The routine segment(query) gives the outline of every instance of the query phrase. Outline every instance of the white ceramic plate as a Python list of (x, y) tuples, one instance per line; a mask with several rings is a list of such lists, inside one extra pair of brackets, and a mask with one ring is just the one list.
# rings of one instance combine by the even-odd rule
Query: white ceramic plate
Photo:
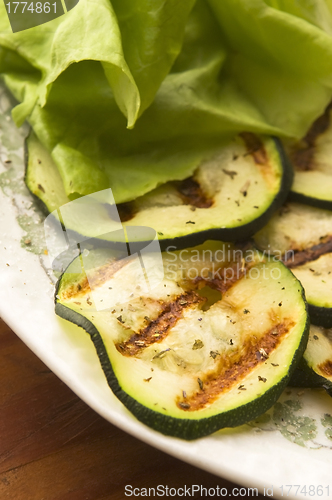
[(257, 488), (268, 497), (273, 487), (273, 498), (303, 499), (314, 498), (332, 498), (332, 416), (332, 399), (320, 390), (287, 390), (272, 410), (256, 422), (231, 430), (220, 431), (209, 437), (190, 442), (164, 436), (146, 427), (135, 419), (113, 395), (107, 384), (92, 344), (83, 330), (62, 320), (55, 316), (53, 303), (54, 279), (48, 270), (48, 263), (43, 236), (43, 217), (34, 206), (32, 199), (24, 186), (23, 141), (28, 129), (17, 130), (10, 118), (11, 103), (4, 89), (0, 88), (0, 245), (0, 313), (3, 319), (31, 349), (38, 356), (80, 397), (98, 413), (117, 426), (145, 442), (194, 465), (243, 485)]

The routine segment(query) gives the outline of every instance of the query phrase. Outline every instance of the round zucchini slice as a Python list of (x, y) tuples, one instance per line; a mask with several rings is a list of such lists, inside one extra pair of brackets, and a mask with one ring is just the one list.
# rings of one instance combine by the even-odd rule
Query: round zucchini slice
[[(222, 428), (239, 426), (263, 413), (274, 404), (289, 380), (306, 347), (308, 332), (308, 315), (302, 287), (292, 273), (279, 261), (273, 261), (254, 249), (235, 248), (232, 244), (209, 241), (203, 245), (179, 251), (173, 247), (162, 253), (162, 274), (153, 272), (158, 266), (156, 254), (144, 254), (144, 273), (148, 275), (150, 289), (145, 291), (141, 283), (142, 271), (135, 256), (120, 260), (103, 247), (82, 253), (68, 268), (59, 281), (56, 293), (56, 314), (82, 327), (90, 334), (109, 385), (114, 393), (139, 420), (162, 433), (190, 440), (212, 433)], [(134, 292), (125, 301), (122, 294), (125, 289)]]
[(299, 364), (291, 380), (290, 385), (304, 387), (323, 387), (331, 397), (332, 395), (332, 329), (325, 329), (319, 326), (311, 325), (307, 347), (302, 360)]
[(263, 229), (255, 235), (254, 240), (257, 247), (283, 260), (301, 282), (304, 288), (309, 306), (309, 313), (313, 323), (327, 328), (332, 327), (332, 211), (316, 208), (306, 205), (289, 202), (280, 209)]
[[(174, 243), (180, 248), (204, 242), (208, 239), (217, 239), (231, 241), (244, 240), (264, 226), (277, 208), (284, 202), (291, 186), (293, 173), (279, 141), (275, 138), (259, 136), (249, 133), (242, 133), (201, 164), (190, 178), (180, 181), (169, 182), (130, 202), (118, 204), (117, 210), (124, 227), (133, 226), (150, 227), (156, 231), (162, 248)], [(50, 155), (39, 142), (35, 135), (31, 134), (27, 140), (27, 160), (26, 183), (31, 192), (41, 200), (51, 213), (70, 201), (66, 196), (59, 173)], [(96, 227), (100, 226), (100, 239), (110, 239), (115, 237), (115, 232), (111, 237), (112, 227), (111, 207), (100, 203), (98, 213), (94, 207), (94, 220), (89, 224), (86, 219), (81, 225), (76, 217), (67, 221), (67, 230), (72, 230), (90, 237), (96, 235)], [(105, 221), (109, 222), (105, 231)]]
[(318, 207), (332, 210), (332, 126), (331, 119), (332, 105), (330, 104), (323, 115), (316, 120), (304, 138), (300, 141), (284, 144), (295, 172), (293, 185), (291, 189), (290, 200)]

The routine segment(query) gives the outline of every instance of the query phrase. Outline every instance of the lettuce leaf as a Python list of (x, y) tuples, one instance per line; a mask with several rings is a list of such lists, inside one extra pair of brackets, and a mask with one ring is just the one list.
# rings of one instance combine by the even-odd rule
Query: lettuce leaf
[(8, 87), (21, 103), (14, 110), (13, 115), (19, 123), (27, 117), (39, 139), (46, 146), (58, 168), (68, 197), (72, 198), (110, 187), (117, 203), (131, 200), (170, 180), (180, 180), (192, 174), (204, 157), (210, 155), (230, 136), (244, 130), (290, 137), (301, 137), (313, 121), (321, 114), (332, 96), (332, 10), (330, 1), (286, 0), (197, 0), (193, 8), (193, 1), (159, 0), (81, 0), (79, 4), (66, 15), (42, 26), (12, 35), (6, 28), (4, 20), (0, 16), (0, 68)]
[[(186, 20), (195, 0), (183, 0), (179, 3), (175, 0), (112, 0), (80, 0), (76, 7), (63, 16), (43, 25), (17, 33), (11, 33), (4, 4), (0, 4), (0, 45), (17, 53), (41, 73), (39, 83), (35, 90), (35, 102), (44, 107), (54, 82), (71, 64), (87, 60), (100, 61), (117, 104), (127, 119), (128, 127), (133, 127), (138, 116), (152, 101), (161, 83), (169, 71), (181, 48)], [(26, 113), (16, 111), (16, 116), (20, 122), (30, 114), (32, 107), (28, 107)]]
[[(296, 1), (272, 0), (228, 0), (221, 2), (217, 0), (209, 0), (223, 32), (231, 53), (229, 69), (229, 74), (233, 82), (261, 112), (267, 122), (276, 126), (287, 135), (299, 138), (303, 136), (312, 122), (320, 115), (331, 98), (332, 72), (332, 18), (325, 1), (317, 0), (313, 1), (305, 0)], [(327, 30), (320, 29), (317, 25), (319, 8), (325, 12), (324, 24)], [(300, 18), (294, 12), (301, 13)]]

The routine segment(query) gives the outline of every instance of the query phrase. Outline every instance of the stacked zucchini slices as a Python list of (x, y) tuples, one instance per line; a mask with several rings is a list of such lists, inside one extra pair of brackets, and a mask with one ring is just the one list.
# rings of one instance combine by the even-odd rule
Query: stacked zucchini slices
[(305, 290), (312, 326), (311, 326), (308, 345), (303, 358), (292, 380), (293, 385), (314, 387), (322, 385), (332, 396), (332, 252), (332, 211), (326, 210), (292, 202), (287, 202), (273, 217), (266, 227), (256, 234), (255, 239), (256, 246), (261, 249), (273, 254), (287, 266), (301, 282)]
[(294, 181), (288, 202), (278, 210), (267, 225), (254, 236), (256, 247), (273, 255), (278, 256), (300, 281), (304, 287), (309, 307), (311, 325), (308, 344), (304, 356), (293, 377), (291, 383), (296, 386), (323, 387), (332, 396), (332, 128), (331, 117), (332, 107), (330, 104), (324, 113), (312, 126), (302, 141), (284, 144), (294, 167)]
[[(68, 267), (57, 282), (55, 313), (83, 328), (91, 337), (109, 385), (115, 394), (140, 421), (165, 434), (186, 439), (200, 438), (222, 428), (239, 426), (263, 413), (274, 404), (287, 384), (300, 378), (301, 384), (330, 388), (332, 383), (331, 363), (332, 299), (330, 269), (332, 272), (332, 212), (286, 201), (293, 182), (293, 169), (278, 139), (244, 132), (224, 146), (211, 157), (205, 159), (190, 178), (165, 184), (133, 201), (118, 205), (120, 218), (129, 235), (129, 227), (147, 226), (156, 230), (162, 254), (145, 251), (144, 230), (142, 241), (135, 241), (138, 252), (127, 255), (107, 235), (108, 242), (81, 245), (82, 252)], [(26, 182), (31, 192), (38, 197), (49, 212), (68, 202), (58, 172), (49, 155), (33, 135), (28, 139)], [(319, 326), (312, 327), (308, 344), (309, 326), (308, 308), (302, 284), (305, 288), (312, 317)], [(304, 194), (313, 203), (316, 190)], [(148, 287), (141, 286), (142, 268)], [(85, 225), (85, 237), (91, 237), (90, 228)], [(107, 207), (101, 206), (101, 219), (107, 212)], [(286, 146), (294, 151), (297, 145)], [(131, 241), (127, 241), (126, 248), (131, 248)], [(256, 234), (252, 243), (247, 240)], [(137, 265), (137, 255), (142, 266)]]
[(304, 287), (309, 307), (310, 316), (313, 323), (327, 328), (332, 326), (332, 211), (326, 210), (292, 202), (288, 202), (274, 215), (269, 223), (261, 231), (256, 234), (254, 239), (258, 248), (279, 257), (301, 282)]

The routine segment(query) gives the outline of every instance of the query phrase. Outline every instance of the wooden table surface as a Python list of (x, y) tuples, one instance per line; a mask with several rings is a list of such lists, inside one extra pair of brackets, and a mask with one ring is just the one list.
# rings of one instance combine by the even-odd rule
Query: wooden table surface
[[(150, 488), (165, 485), (174, 488), (196, 484), (208, 488), (228, 488), (228, 498), (237, 498), (230, 493), (236, 485), (187, 464), (165, 454), (123, 432), (102, 418), (84, 403), (40, 361), (8, 327), (4, 322), (0, 321), (0, 499), (21, 500), (121, 500), (125, 498), (125, 486), (130, 484), (134, 488)], [(204, 498), (200, 494), (190, 498)], [(251, 494), (240, 498), (253, 498)], [(266, 498), (259, 495), (254, 498)]]

